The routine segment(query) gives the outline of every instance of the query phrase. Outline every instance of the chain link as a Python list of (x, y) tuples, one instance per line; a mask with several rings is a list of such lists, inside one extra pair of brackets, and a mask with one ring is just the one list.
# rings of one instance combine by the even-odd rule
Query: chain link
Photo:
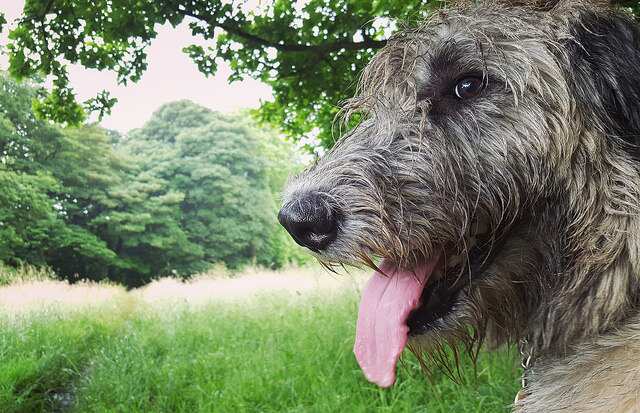
[(533, 362), (533, 354), (534, 352), (527, 339), (526, 338), (519, 341), (518, 345), (518, 349), (520, 353), (521, 357), (521, 367), (523, 368), (523, 372), (521, 380), (521, 388), (518, 392), (515, 397), (514, 404), (518, 405), (527, 397), (526, 389), (528, 382), (527, 373)]
[(519, 351), (521, 356), (521, 366), (524, 370), (522, 376), (521, 383), (522, 389), (525, 389), (527, 385), (527, 371), (531, 366), (533, 358), (533, 350), (529, 344), (528, 340), (526, 338), (520, 340), (518, 346)]

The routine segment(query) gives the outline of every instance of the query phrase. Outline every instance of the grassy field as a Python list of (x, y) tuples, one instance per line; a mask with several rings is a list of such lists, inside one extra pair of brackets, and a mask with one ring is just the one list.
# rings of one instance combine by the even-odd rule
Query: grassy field
[(518, 386), (518, 375), (513, 353), (482, 354), (476, 375), (470, 367), (464, 369), (467, 384), (459, 385), (436, 373), (430, 385), (412, 355), (405, 354), (396, 386), (390, 390), (380, 390), (364, 380), (351, 352), (360, 278), (319, 276), (306, 269), (283, 274), (253, 273), (239, 279), (202, 278), (187, 284), (165, 279), (140, 290), (128, 292), (118, 287), (81, 284), (73, 286), (49, 281), (27, 282), (0, 288), (0, 412), (378, 412), (506, 412)]

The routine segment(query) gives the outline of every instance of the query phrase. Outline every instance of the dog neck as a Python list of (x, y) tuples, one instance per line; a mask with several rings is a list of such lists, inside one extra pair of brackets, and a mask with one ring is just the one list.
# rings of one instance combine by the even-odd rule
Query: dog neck
[(576, 158), (587, 167), (570, 169), (583, 171), (567, 181), (565, 198), (544, 212), (553, 218), (539, 225), (555, 223), (558, 234), (564, 234), (555, 246), (564, 259), (555, 261), (557, 274), (540, 276), (540, 280), (554, 291), (546, 299), (535, 304), (525, 335), (531, 344), (530, 351), (535, 354), (534, 361), (525, 373), (526, 385), (515, 405), (518, 412), (565, 411), (613, 412), (633, 410), (640, 400), (640, 365), (637, 355), (640, 351), (640, 171), (636, 161), (622, 152), (612, 153), (609, 148), (598, 153), (584, 154)]
[(640, 317), (636, 316), (626, 320), (625, 325), (618, 330), (607, 333), (573, 346), (571, 353), (563, 357), (539, 358), (527, 372), (527, 385), (520, 393), (521, 397), (515, 401), (514, 408), (517, 413), (525, 413), (557, 411), (568, 412), (600, 412), (604, 413), (637, 411), (637, 407), (640, 403), (640, 364), (637, 359), (640, 352)]

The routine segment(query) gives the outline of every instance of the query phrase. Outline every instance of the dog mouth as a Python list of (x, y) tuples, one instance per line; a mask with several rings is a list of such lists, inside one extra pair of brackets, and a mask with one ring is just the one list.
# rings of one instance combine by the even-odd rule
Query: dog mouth
[(420, 296), (420, 304), (409, 315), (406, 321), (409, 331), (409, 336), (420, 336), (437, 329), (443, 324), (443, 319), (453, 312), (460, 299), (461, 292), (482, 277), (487, 267), (492, 263), (499, 248), (495, 241), (488, 239), (486, 234), (480, 234), (470, 241), (468, 253), (460, 253), (448, 257), (445, 252), (440, 255), (441, 262), (436, 267), (433, 273), (425, 279), (425, 283)]
[(482, 275), (493, 260), (500, 246), (484, 231), (475, 230), (465, 238), (463, 253), (455, 248), (443, 248), (439, 254), (424, 260), (409, 270), (403, 268), (385, 259), (363, 290), (358, 317), (354, 352), (366, 378), (381, 387), (389, 387), (395, 384), (397, 363), (410, 337), (420, 336), (442, 327), (446, 318), (452, 315), (461, 299), (461, 293), (469, 288)]

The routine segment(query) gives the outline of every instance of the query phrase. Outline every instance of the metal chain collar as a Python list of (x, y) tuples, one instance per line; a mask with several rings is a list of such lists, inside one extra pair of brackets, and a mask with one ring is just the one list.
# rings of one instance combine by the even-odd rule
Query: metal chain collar
[(527, 387), (527, 379), (526, 375), (527, 371), (531, 366), (533, 357), (533, 350), (529, 344), (528, 340), (526, 338), (520, 340), (518, 346), (521, 357), (521, 366), (524, 370), (522, 376), (521, 385), (523, 389)]
[(523, 400), (526, 396), (525, 390), (528, 384), (528, 380), (527, 373), (532, 364), (534, 352), (532, 347), (529, 344), (528, 340), (525, 338), (519, 341), (518, 345), (518, 349), (520, 353), (521, 357), (521, 367), (523, 368), (523, 372), (521, 380), (521, 389), (516, 395), (514, 403)]

